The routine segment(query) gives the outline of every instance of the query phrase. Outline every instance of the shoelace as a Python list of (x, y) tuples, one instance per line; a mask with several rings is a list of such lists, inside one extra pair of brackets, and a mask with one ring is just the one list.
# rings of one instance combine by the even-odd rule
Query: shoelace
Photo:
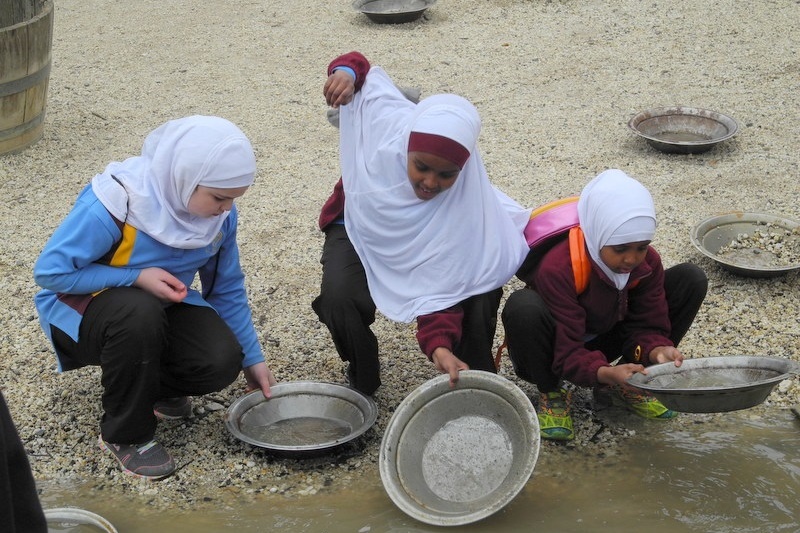
[(141, 446), (137, 447), (137, 453), (141, 455), (145, 453), (152, 448), (158, 444), (155, 440), (151, 440), (151, 441)]
[(634, 392), (621, 388), (620, 387), (619, 391), (623, 398), (630, 401), (637, 403), (647, 403), (653, 400), (654, 398), (650, 396), (643, 394)]
[[(570, 404), (571, 393), (569, 392), (562, 394), (558, 392), (543, 394), (541, 398), (541, 407), (549, 416), (565, 416), (569, 414), (570, 409), (569, 402)], [(558, 409), (563, 412), (557, 415), (552, 409)], [(554, 394), (551, 398), (550, 394)]]

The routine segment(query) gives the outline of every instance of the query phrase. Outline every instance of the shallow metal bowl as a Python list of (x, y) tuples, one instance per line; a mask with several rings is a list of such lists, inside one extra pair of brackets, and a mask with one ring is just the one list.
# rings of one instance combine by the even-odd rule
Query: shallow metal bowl
[(691, 243), (703, 254), (734, 273), (752, 277), (772, 277), (800, 269), (800, 262), (795, 260), (783, 261), (774, 253), (757, 247), (747, 247), (731, 250), (725, 249), (742, 234), (752, 235), (758, 230), (763, 232), (767, 229), (772, 233), (782, 233), (783, 244), (800, 248), (800, 222), (781, 216), (762, 213), (752, 213), (733, 211), (708, 218), (694, 226), (691, 231)]
[(272, 397), (267, 401), (260, 390), (253, 391), (237, 399), (229, 408), (225, 416), (225, 426), (234, 436), (243, 441), (281, 455), (294, 456), (308, 456), (324, 454), (360, 436), (373, 426), (377, 418), (377, 407), (371, 398), (350, 387), (333, 383), (296, 381), (279, 383), (271, 388)]
[(45, 519), (48, 525), (48, 531), (78, 531), (86, 533), (98, 533), (102, 532), (109, 533), (117, 533), (118, 530), (107, 520), (103, 517), (92, 512), (78, 508), (53, 508), (44, 510)]
[(717, 112), (703, 109), (679, 106), (650, 109), (636, 114), (629, 121), (628, 125), (633, 132), (644, 139), (653, 147), (663, 152), (688, 154), (706, 152), (717, 144), (730, 138), (738, 132), (738, 124), (733, 118)]
[(437, 2), (434, 0), (354, 0), (352, 6), (357, 10), (363, 13), (371, 20), (378, 23), (391, 24), (396, 24), (410, 22), (415, 20), (421, 17), (425, 10)]
[(539, 424), (531, 402), (517, 386), (508, 380), (492, 373), (468, 370), (461, 372), (457, 386), (450, 388), (448, 375), (443, 375), (424, 383), (403, 400), (392, 416), (382, 440), (379, 465), (381, 478), (386, 491), (395, 504), (408, 515), (424, 523), (441, 526), (463, 525), (482, 519), (501, 509), (517, 495), (530, 478), (538, 457), (540, 442)]
[(790, 360), (763, 356), (720, 356), (684, 360), (681, 366), (677, 367), (672, 362), (649, 366), (646, 374), (635, 374), (627, 380), (630, 385), (650, 392), (667, 407), (676, 411), (694, 413), (726, 412), (750, 408), (763, 402), (778, 383), (800, 372), (800, 365)]

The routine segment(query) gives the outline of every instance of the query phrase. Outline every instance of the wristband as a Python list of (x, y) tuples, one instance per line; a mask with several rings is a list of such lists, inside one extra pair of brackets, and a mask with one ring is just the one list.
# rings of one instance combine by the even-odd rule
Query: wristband
[(339, 70), (342, 70), (346, 72), (352, 76), (354, 80), (356, 79), (356, 75), (355, 71), (351, 68), (346, 66), (337, 66), (332, 69), (332, 72), (335, 72)]

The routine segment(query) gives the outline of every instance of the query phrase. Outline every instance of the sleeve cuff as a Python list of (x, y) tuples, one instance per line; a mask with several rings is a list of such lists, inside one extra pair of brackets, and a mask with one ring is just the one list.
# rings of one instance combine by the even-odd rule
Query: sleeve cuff
[(430, 339), (421, 347), (423, 351), (430, 361), (432, 357), (433, 351), (440, 347), (446, 348), (452, 351), (453, 346), (450, 338), (446, 336), (438, 336)]

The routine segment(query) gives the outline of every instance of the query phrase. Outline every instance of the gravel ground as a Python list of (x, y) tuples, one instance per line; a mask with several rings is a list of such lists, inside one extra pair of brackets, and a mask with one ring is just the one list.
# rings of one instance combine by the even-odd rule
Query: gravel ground
[[(158, 435), (182, 467), (175, 476), (155, 484), (126, 477), (96, 447), (101, 393), (97, 368), (57, 374), (53, 354), (38, 324), (31, 298), (37, 290), (30, 272), (41, 247), (71, 206), (80, 188), (109, 162), (138, 153), (146, 133), (167, 120), (196, 113), (221, 115), (238, 124), (251, 138), (260, 162), (257, 183), (240, 202), (240, 241), (255, 319), (269, 362), (279, 380), (343, 381), (343, 365), (309, 305), (319, 289), (322, 236), (316, 228), (317, 213), (338, 176), (337, 132), (325, 119), (326, 108), (321, 93), (327, 62), (340, 53), (358, 49), (389, 72), (400, 86), (418, 87), (424, 95), (456, 91), (475, 102), (485, 121), (480, 145), (493, 182), (524, 204), (532, 206), (578, 192), (592, 176), (609, 167), (621, 168), (647, 185), (656, 199), (660, 226), (654, 243), (668, 265), (689, 260), (705, 267), (711, 280), (708, 298), (681, 348), (690, 357), (742, 354), (778, 356), (799, 361), (797, 273), (767, 279), (743, 278), (723, 270), (693, 249), (688, 238), (691, 226), (710, 215), (735, 209), (774, 213), (800, 219), (797, 145), (800, 102), (800, 4), (796, 0), (643, 2), (636, 0), (600, 1), (440, 0), (417, 22), (395, 26), (377, 25), (351, 9), (349, 0), (302, 2), (290, 0), (220, 2), (172, 1), (57, 0), (45, 137), (24, 152), (0, 157), (0, 190), (6, 206), (0, 213), (0, 290), (5, 308), (0, 333), (0, 382), (39, 481), (87, 481), (108, 492), (140, 492), (155, 505), (196, 505), (221, 494), (310, 494), (343, 486), (362, 475), (376, 475), (381, 436), (393, 411), (407, 394), (437, 373), (415, 346), (414, 326), (378, 319), (375, 329), (381, 344), (384, 385), (375, 396), (380, 415), (373, 431), (337, 455), (309, 460), (275, 459), (232, 438), (223, 427), (224, 409), (244, 391), (242, 379), (224, 391), (196, 399), (192, 421), (160, 425)], [(681, 104), (720, 111), (736, 118), (741, 128), (737, 136), (702, 155), (669, 155), (655, 151), (627, 130), (628, 118), (646, 108)], [(577, 439), (565, 447), (603, 456), (624, 444), (629, 432), (623, 421), (609, 425), (593, 414), (587, 390), (578, 390)], [(764, 407), (786, 408), (797, 403), (800, 390), (797, 379), (781, 382)], [(506, 359), (501, 375), (515, 379)], [(536, 389), (516, 381), (529, 394)]]

